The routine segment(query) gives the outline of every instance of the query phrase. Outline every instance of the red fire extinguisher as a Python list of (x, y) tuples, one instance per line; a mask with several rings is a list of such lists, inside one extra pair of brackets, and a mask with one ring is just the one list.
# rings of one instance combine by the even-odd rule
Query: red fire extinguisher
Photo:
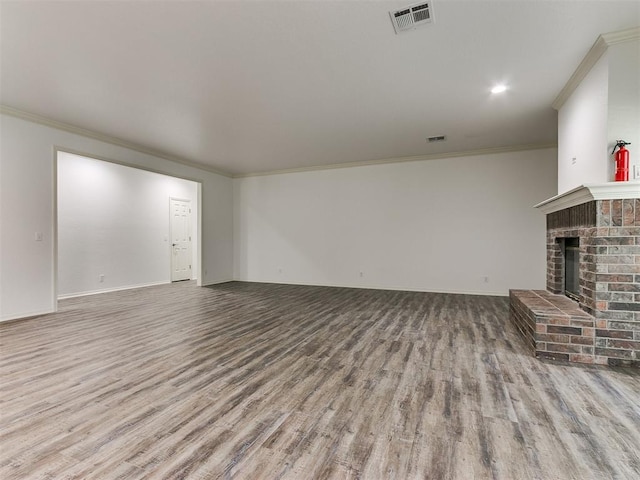
[[(615, 176), (615, 181), (629, 181), (629, 150), (624, 147), (631, 144), (622, 140), (617, 140), (617, 142), (611, 154), (615, 153), (615, 161), (616, 165)], [(616, 152), (616, 148), (620, 149)]]

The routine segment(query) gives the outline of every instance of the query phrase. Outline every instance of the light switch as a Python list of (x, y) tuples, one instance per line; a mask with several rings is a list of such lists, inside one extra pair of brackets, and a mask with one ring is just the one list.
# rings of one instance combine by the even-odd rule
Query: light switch
[(43, 233), (41, 232), (36, 232), (34, 236), (35, 240), (36, 241), (41, 242), (39, 241), (43, 241)]

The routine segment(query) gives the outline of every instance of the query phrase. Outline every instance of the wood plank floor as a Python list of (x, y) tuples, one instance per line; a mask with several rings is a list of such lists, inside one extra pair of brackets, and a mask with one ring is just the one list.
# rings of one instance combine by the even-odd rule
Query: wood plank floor
[(200, 288), (189, 282), (64, 300), (59, 313), (0, 325), (2, 390), (0, 400), (0, 479), (197, 479), (232, 478), (255, 479), (557, 479), (640, 479), (640, 371), (546, 364), (519, 352), (524, 346), (509, 323), (507, 298), (240, 283)]

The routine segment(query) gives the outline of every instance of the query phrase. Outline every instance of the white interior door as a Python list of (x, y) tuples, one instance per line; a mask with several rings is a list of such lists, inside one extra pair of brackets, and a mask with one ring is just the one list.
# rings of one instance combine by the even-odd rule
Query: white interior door
[(171, 218), (170, 222), (172, 246), (171, 261), (171, 281), (190, 280), (192, 275), (191, 232), (191, 225), (190, 218), (191, 210), (190, 201), (186, 200), (172, 199), (170, 201)]

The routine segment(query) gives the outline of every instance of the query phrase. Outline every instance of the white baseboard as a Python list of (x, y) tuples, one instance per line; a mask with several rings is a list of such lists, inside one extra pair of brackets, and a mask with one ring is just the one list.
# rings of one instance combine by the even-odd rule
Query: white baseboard
[[(326, 287), (383, 290), (406, 291), (425, 293), (435, 293), (458, 294), (473, 295), (496, 296), (509, 296), (508, 292), (489, 292), (454, 290), (428, 290), (405, 287), (381, 286), (348, 285), (334, 284), (319, 284), (299, 282), (298, 283), (288, 282), (267, 281), (232, 279), (222, 279), (212, 281), (201, 286), (214, 285), (236, 281), (240, 282), (288, 285), (313, 286)], [(70, 294), (57, 296), (59, 300), (99, 294), (103, 293), (119, 291), (167, 284), (172, 282), (163, 281), (144, 284), (135, 285)], [(9, 315), (0, 317), (0, 322), (15, 320), (55, 313), (55, 310), (50, 310), (32, 311)]]
[(55, 313), (55, 310), (49, 309), (50, 310), (32, 311), (26, 312), (4, 316), (0, 317), (0, 322), (22, 319), (27, 319), (27, 318), (39, 316), (48, 314)]
[(213, 285), (231, 282), (235, 281), (237, 280), (230, 278), (232, 279), (227, 279), (213, 280), (206, 283), (203, 282), (202, 285), (203, 287)]
[(429, 290), (410, 287), (384, 286), (358, 285), (351, 285), (322, 283), (288, 282), (276, 281), (254, 280), (248, 280), (234, 279), (233, 281), (253, 283), (267, 283), (283, 285), (317, 286), (322, 287), (350, 288), (359, 289), (382, 290), (403, 291), (423, 293), (433, 293), (456, 294), (488, 296), (501, 296), (505, 297), (509, 296), (509, 291), (477, 291), (457, 290), (435, 289), (429, 289)]
[(57, 298), (61, 300), (105, 293), (134, 289), (167, 284), (172, 282), (162, 281), (160, 282), (155, 282), (140, 284), (131, 285), (119, 287), (96, 290), (60, 295)]

